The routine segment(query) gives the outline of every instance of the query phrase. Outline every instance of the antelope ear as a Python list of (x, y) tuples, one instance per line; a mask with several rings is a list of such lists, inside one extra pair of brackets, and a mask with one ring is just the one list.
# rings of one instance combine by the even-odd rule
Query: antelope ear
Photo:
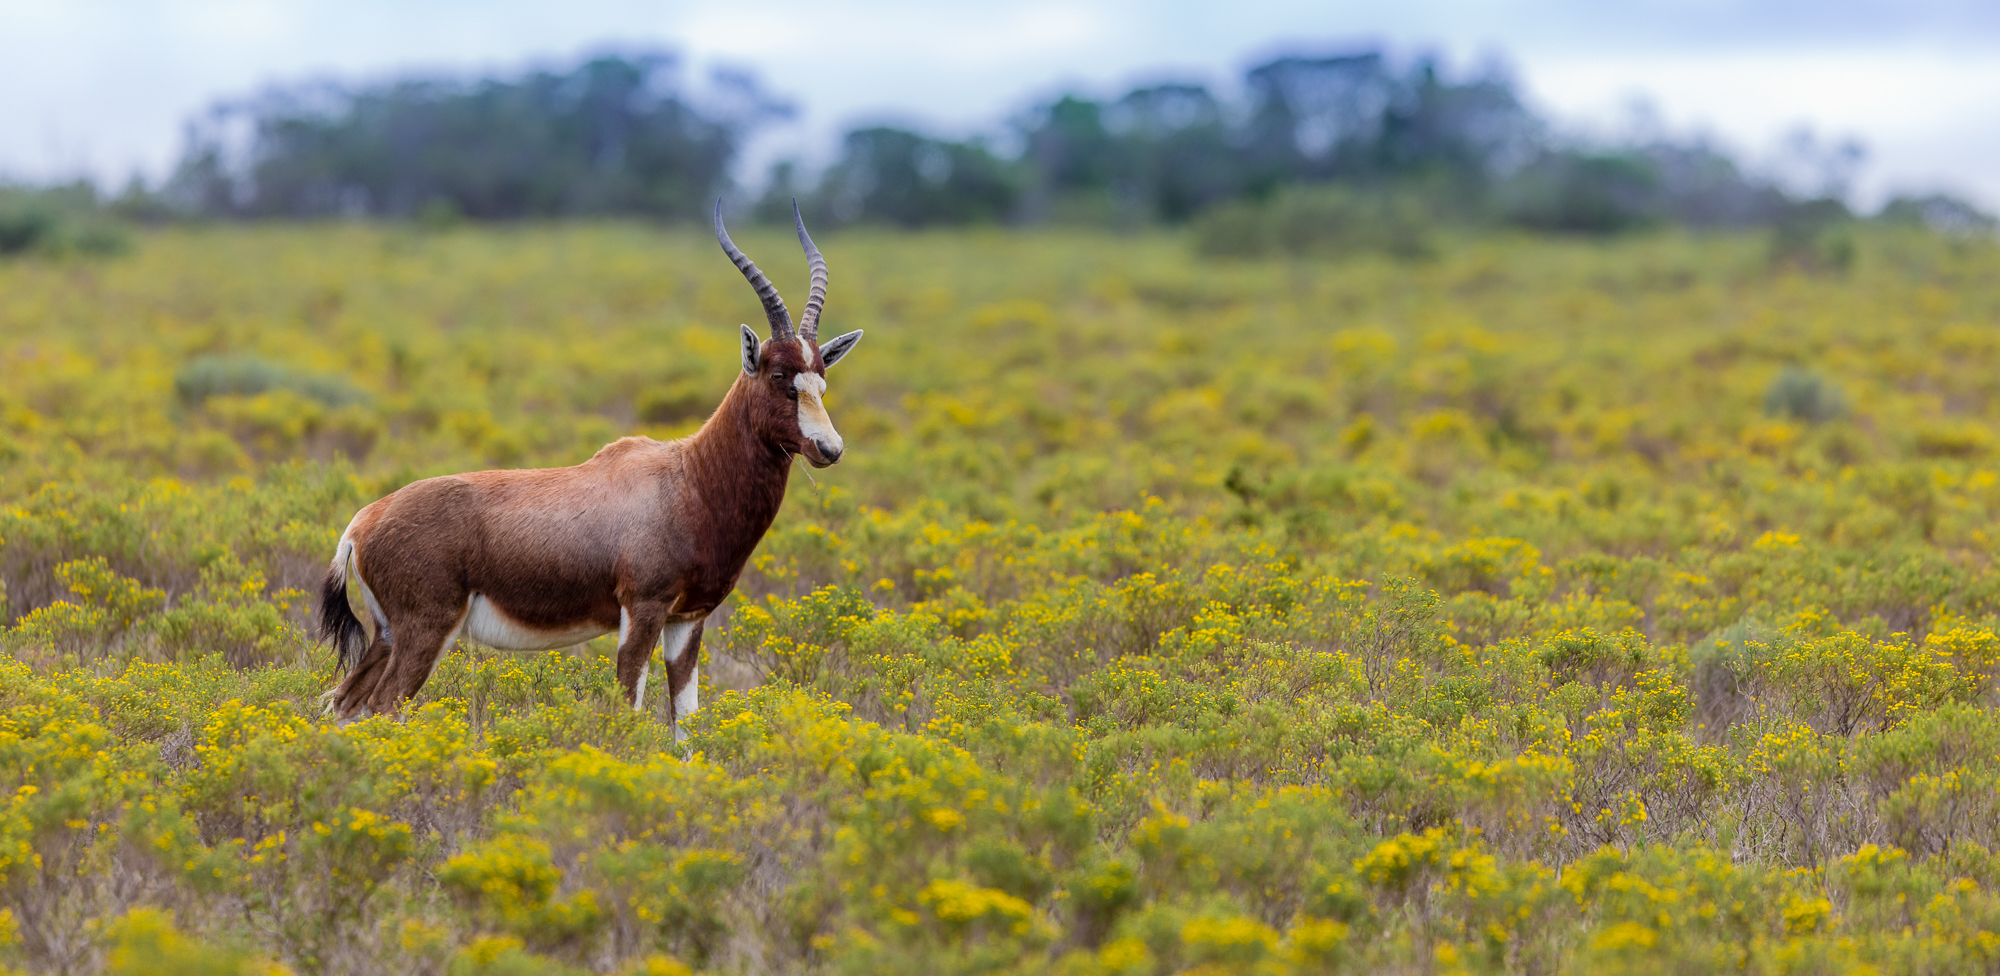
[(863, 330), (856, 330), (833, 339), (819, 347), (824, 366), (830, 368), (847, 354), (863, 335)]
[(761, 342), (756, 333), (745, 323), (741, 326), (742, 338), (742, 366), (745, 373), (755, 375), (758, 371)]

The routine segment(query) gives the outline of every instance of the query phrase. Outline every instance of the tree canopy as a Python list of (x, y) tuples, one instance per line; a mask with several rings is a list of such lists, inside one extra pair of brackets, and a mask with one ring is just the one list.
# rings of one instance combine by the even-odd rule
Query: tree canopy
[(596, 57), (566, 71), (537, 70), (513, 79), (410, 78), (352, 89), (327, 84), (274, 89), (252, 99), (217, 106), (194, 132), (172, 191), (202, 211), (239, 216), (365, 215), (398, 217), (445, 213), (480, 219), (620, 214), (671, 216), (696, 213), (726, 184), (727, 169), (751, 129), (790, 110), (742, 74), (718, 76), (716, 97), (700, 102), (677, 84), (675, 58), (662, 54)]

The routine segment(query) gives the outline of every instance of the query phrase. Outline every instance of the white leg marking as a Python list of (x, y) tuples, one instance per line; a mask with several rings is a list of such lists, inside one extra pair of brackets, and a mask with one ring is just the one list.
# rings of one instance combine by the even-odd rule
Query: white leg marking
[[(670, 665), (677, 662), (690, 651), (693, 636), (701, 620), (669, 623), (663, 628), (662, 643), (665, 659)], [(698, 663), (695, 670), (690, 675), (688, 683), (673, 695), (672, 723), (676, 742), (685, 741), (688, 737), (682, 722), (698, 708)]]
[(687, 737), (681, 727), (680, 720), (695, 713), (699, 706), (698, 692), (699, 678), (699, 667), (697, 663), (685, 686), (675, 696), (674, 705), (676, 736), (677, 741), (683, 740)]
[[(648, 647), (646, 659), (642, 662), (641, 671), (635, 688), (634, 703), (634, 711), (642, 711), (651, 657), (651, 648)], [(618, 640), (619, 654), (623, 653), (629, 631), (630, 621), (628, 611), (621, 606), (620, 615), (620, 624)]]
[(691, 632), (699, 621), (667, 623), (662, 629), (661, 642), (664, 660), (670, 664), (679, 660), (681, 654), (685, 652)]

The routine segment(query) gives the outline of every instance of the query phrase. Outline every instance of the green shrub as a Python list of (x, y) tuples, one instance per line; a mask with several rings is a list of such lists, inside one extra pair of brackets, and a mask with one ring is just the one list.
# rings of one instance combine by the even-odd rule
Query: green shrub
[(253, 395), (276, 390), (285, 390), (328, 407), (340, 407), (365, 401), (367, 397), (341, 378), (300, 372), (252, 354), (203, 354), (186, 361), (174, 375), (174, 390), (181, 403), (191, 407), (200, 406), (212, 397)]
[(1767, 415), (1792, 419), (1814, 424), (1826, 422), (1844, 415), (1848, 409), (1847, 399), (1839, 387), (1819, 373), (1796, 366), (1787, 366), (1767, 387), (1764, 397), (1764, 410)]
[(1344, 257), (1375, 252), (1406, 260), (1431, 256), (1433, 248), (1429, 240), (1431, 220), (1423, 205), (1411, 194), (1393, 189), (1371, 191), (1330, 189), (1286, 189), (1263, 201), (1235, 201), (1212, 208), (1194, 222), (1197, 252), (1207, 255), (1244, 258), (1273, 254), (1320, 257)]
[(29, 255), (59, 257), (70, 254), (103, 257), (127, 253), (133, 247), (129, 234), (100, 210), (95, 192), (88, 184), (81, 184), (37, 190), (0, 185), (0, 259)]

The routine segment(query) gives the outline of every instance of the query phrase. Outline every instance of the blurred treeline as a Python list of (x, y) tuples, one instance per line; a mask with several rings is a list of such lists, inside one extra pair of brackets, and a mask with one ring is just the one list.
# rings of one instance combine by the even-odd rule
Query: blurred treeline
[(719, 73), (701, 92), (682, 87), (671, 55), (595, 57), (567, 71), (535, 70), (515, 78), (398, 80), (351, 89), (328, 83), (270, 90), (250, 100), (219, 104), (190, 129), (188, 149), (165, 194), (176, 205), (215, 216), (353, 216), (498, 219), (602, 215), (680, 216), (691, 213), (727, 182), (727, 170), (750, 130), (792, 111), (743, 74)]
[[(1793, 167), (1816, 175), (1784, 182), (1753, 170), (1705, 140), (1659, 132), (1593, 141), (1564, 135), (1526, 106), (1513, 81), (1499, 68), (1457, 76), (1431, 58), (1402, 61), (1371, 52), (1276, 58), (1250, 68), (1234, 93), (1188, 83), (1142, 86), (1109, 100), (1072, 92), (1044, 101), (989, 137), (961, 139), (882, 125), (847, 132), (833, 163), (817, 174), (782, 160), (754, 192), (736, 186), (730, 172), (757, 129), (790, 116), (793, 107), (744, 73), (717, 73), (702, 87), (686, 84), (676, 58), (662, 53), (596, 56), (571, 67), (484, 78), (410, 77), (352, 87), (326, 82), (272, 88), (252, 97), (218, 102), (188, 126), (187, 148), (174, 174), (157, 188), (136, 181), (114, 200), (98, 201), (88, 186), (0, 199), (0, 252), (104, 247), (104, 235), (69, 231), (62, 215), (99, 211), (141, 220), (356, 217), (449, 221), (611, 216), (697, 218), (718, 195), (751, 202), (759, 218), (788, 222), (794, 198), (818, 225), (865, 223), (910, 228), (945, 225), (1050, 223), (1122, 228), (1193, 223), (1202, 251), (1230, 255), (1378, 250), (1410, 257), (1427, 253), (1437, 226), (1512, 226), (1547, 232), (1609, 233), (1661, 225), (1773, 227), (1775, 259), (1840, 268), (1852, 250), (1833, 229), (1854, 216), (1842, 202), (1861, 147), (1794, 139)], [(1895, 199), (1880, 216), (1957, 232), (1990, 232), (1993, 219), (1951, 197)]]

